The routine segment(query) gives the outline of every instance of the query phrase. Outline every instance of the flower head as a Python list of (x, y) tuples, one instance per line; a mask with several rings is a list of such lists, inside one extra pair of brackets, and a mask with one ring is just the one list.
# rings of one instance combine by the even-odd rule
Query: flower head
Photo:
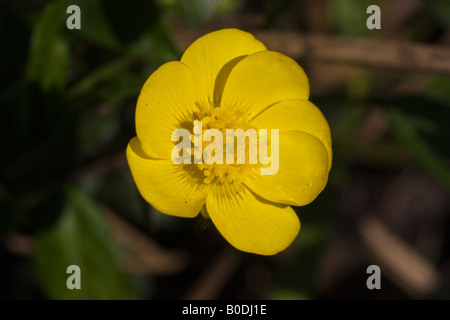
[[(185, 52), (180, 61), (168, 62), (155, 71), (144, 84), (136, 108), (136, 126), (137, 136), (130, 141), (127, 150), (127, 159), (136, 184), (142, 196), (160, 212), (181, 217), (196, 217), (200, 211), (209, 217), (226, 240), (239, 250), (264, 255), (276, 254), (290, 245), (300, 231), (300, 221), (290, 205), (303, 206), (314, 200), (326, 185), (332, 157), (330, 129), (327, 122), (318, 108), (309, 101), (309, 83), (303, 69), (292, 59), (280, 53), (270, 51), (249, 33), (236, 29), (223, 29), (206, 35), (196, 40)], [(239, 157), (239, 147), (233, 137), (229, 139), (231, 129), (246, 133), (243, 141), (249, 141)], [(262, 174), (272, 164), (262, 160), (262, 150), (267, 144), (267, 158), (279, 162), (271, 174)], [(180, 143), (174, 132), (189, 133)], [(259, 154), (256, 161), (251, 161), (253, 149)], [(192, 147), (180, 149), (176, 146), (187, 143)], [(175, 151), (183, 161), (173, 161)], [(253, 148), (250, 132), (256, 132)], [(226, 161), (230, 149), (234, 151), (231, 157)]]

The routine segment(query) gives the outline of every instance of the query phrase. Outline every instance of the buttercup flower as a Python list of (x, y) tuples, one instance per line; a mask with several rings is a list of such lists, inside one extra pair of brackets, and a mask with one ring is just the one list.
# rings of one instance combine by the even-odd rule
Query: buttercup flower
[[(239, 250), (264, 255), (276, 254), (290, 245), (300, 231), (300, 223), (297, 215), (290, 205), (303, 206), (314, 200), (326, 185), (332, 160), (331, 139), (328, 123), (318, 108), (309, 101), (309, 81), (302, 68), (292, 59), (280, 53), (269, 50), (249, 33), (236, 29), (223, 29), (206, 35), (196, 40), (185, 52), (180, 61), (168, 62), (155, 71), (145, 83), (138, 99), (135, 118), (137, 136), (130, 141), (127, 150), (127, 159), (136, 184), (142, 196), (158, 210), (166, 214), (182, 217), (196, 217), (201, 210), (203, 215), (210, 218), (218, 230), (228, 242)], [(173, 133), (179, 129), (186, 129), (194, 143), (209, 128), (228, 135), (227, 129), (253, 129), (260, 133), (266, 132), (269, 154), (278, 151), (279, 163), (275, 174), (261, 174), (261, 170), (269, 165), (260, 161), (256, 163), (206, 163), (205, 159), (200, 163), (195, 158), (195, 148), (183, 155), (187, 161), (181, 163), (173, 160), (174, 147), (181, 141), (174, 139)], [(204, 136), (200, 153), (205, 151), (208, 143)], [(201, 124), (200, 132), (194, 133), (195, 124)], [(271, 133), (273, 129), (278, 129), (277, 141)], [(245, 152), (245, 159), (249, 159), (249, 148)], [(274, 148), (273, 141), (278, 142)]]

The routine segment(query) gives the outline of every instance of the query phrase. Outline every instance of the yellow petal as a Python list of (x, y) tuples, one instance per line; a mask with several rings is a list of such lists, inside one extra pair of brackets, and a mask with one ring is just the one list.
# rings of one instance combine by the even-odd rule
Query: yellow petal
[(231, 71), (227, 79), (220, 104), (225, 108), (236, 108), (241, 111), (246, 113), (251, 119), (266, 108), (271, 105), (278, 102), (291, 99), (300, 99), (307, 100), (309, 97), (309, 83), (306, 75), (302, 68), (292, 59), (280, 53), (271, 51), (263, 51), (252, 54), (246, 57), (237, 63)]
[(188, 67), (182, 63), (174, 60), (163, 65), (152, 74), (145, 83), (139, 96), (135, 114), (137, 136), (141, 142), (146, 154), (153, 158), (162, 159), (170, 159), (172, 149), (176, 143), (171, 141), (172, 133), (175, 129), (184, 128), (188, 125), (192, 125), (194, 118), (194, 113), (200, 110), (195, 103), (194, 85), (192, 73)]
[(278, 129), (281, 131), (302, 131), (310, 134), (318, 138), (324, 145), (328, 154), (328, 160), (329, 164), (328, 169), (330, 171), (332, 159), (331, 136), (329, 125), (322, 113), (314, 104), (306, 100), (294, 99), (280, 102), (268, 108), (254, 118), (251, 122), (255, 127), (263, 129)]
[(297, 235), (300, 229), (300, 222), (294, 210), (288, 206), (271, 203), (254, 194), (244, 187), (237, 190), (229, 190), (227, 185), (223, 184), (214, 186), (211, 193), (207, 196), (206, 206), (211, 219), (224, 238), (232, 245), (236, 248), (242, 251), (263, 255), (272, 255), (284, 250), (290, 245)]
[(199, 212), (206, 200), (208, 190), (208, 186), (201, 183), (203, 177), (200, 171), (194, 165), (174, 165), (171, 159), (165, 160), (158, 160), (150, 159), (143, 150), (139, 139), (136, 137), (129, 142), (126, 154), (133, 178), (143, 198), (158, 210), (166, 214), (183, 217), (195, 217)]
[(324, 188), (328, 179), (328, 158), (326, 149), (319, 139), (305, 132), (293, 131), (279, 132), (279, 169), (277, 173), (273, 175), (263, 175), (247, 177), (244, 183), (251, 190), (260, 196), (270, 201), (292, 205), (302, 206), (307, 204), (314, 200)]
[[(198, 100), (202, 105), (206, 106), (213, 107), (215, 95), (219, 97), (223, 88), (224, 80), (232, 66), (243, 57), (258, 51), (266, 50), (265, 46), (251, 34), (237, 29), (223, 29), (205, 35), (198, 39), (187, 48), (180, 61), (191, 67), (193, 71)], [(218, 77), (220, 71), (222, 76)]]

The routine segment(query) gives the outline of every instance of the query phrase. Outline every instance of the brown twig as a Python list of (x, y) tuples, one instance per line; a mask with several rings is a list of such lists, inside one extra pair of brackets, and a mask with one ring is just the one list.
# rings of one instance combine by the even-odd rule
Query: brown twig
[(129, 253), (123, 262), (126, 269), (131, 272), (141, 274), (156, 274), (160, 275), (176, 273), (183, 269), (187, 263), (187, 257), (184, 252), (177, 250), (166, 250), (134, 227), (122, 219), (108, 208), (104, 205), (101, 205), (109, 227), (115, 239), (120, 243), (125, 246)]
[(105, 152), (94, 157), (88, 158), (81, 163), (72, 168), (67, 168), (66, 171), (56, 171), (45, 178), (35, 179), (30, 178), (29, 181), (25, 182), (23, 192), (19, 197), (24, 197), (37, 191), (44, 192), (60, 187), (61, 184), (67, 181), (78, 181), (87, 177), (92, 176), (99, 175), (111, 170), (125, 167), (127, 163), (125, 152), (125, 148), (123, 148), (118, 150)]
[(358, 229), (363, 243), (369, 251), (373, 258), (379, 265), (382, 272), (407, 293), (414, 298), (421, 298), (426, 297), (433, 293), (437, 289), (439, 281), (438, 272), (430, 262), (411, 247), (398, 237), (387, 229), (378, 219), (372, 216), (365, 219), (361, 222)]
[(14, 233), (10, 235), (4, 240), (4, 245), (7, 250), (17, 255), (24, 256), (29, 256), (33, 253), (34, 249), (34, 239), (29, 236), (22, 234), (18, 233)]
[(218, 256), (208, 268), (206, 273), (201, 276), (191, 289), (186, 293), (183, 299), (192, 300), (196, 300), (215, 299), (228, 281), (232, 276), (241, 262), (242, 255), (234, 249), (230, 248), (225, 248)]
[(76, 181), (91, 175), (99, 175), (105, 172), (113, 169), (126, 167), (127, 162), (125, 152), (125, 150), (119, 150), (113, 153), (104, 155), (88, 162), (73, 169), (68, 176), (68, 179)]
[[(122, 219), (103, 204), (100, 204), (113, 237), (127, 249), (127, 255), (123, 256), (123, 266), (129, 272), (136, 274), (145, 274), (164, 275), (178, 272), (184, 268), (187, 264), (187, 257), (184, 252), (177, 250), (166, 250), (134, 227)], [(24, 256), (29, 256), (33, 254), (34, 248), (34, 238), (23, 234), (13, 233), (4, 239), (4, 245), (7, 250), (17, 255)]]
[[(408, 42), (376, 39), (361, 39), (341, 37), (329, 35), (303, 34), (281, 30), (274, 31), (248, 30), (253, 33), (256, 37), (266, 44), (269, 49), (281, 52), (296, 59), (307, 59), (370, 67), (412, 71), (428, 72), (442, 74), (450, 74), (450, 51), (448, 47), (440, 45), (427, 45)], [(176, 35), (180, 48), (184, 49), (207, 30), (195, 31), (190, 31), (179, 27), (176, 31)]]

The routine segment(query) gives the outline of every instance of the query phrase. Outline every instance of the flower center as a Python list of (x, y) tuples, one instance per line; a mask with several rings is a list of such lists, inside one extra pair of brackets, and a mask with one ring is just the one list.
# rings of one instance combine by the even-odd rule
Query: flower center
[[(209, 144), (216, 141), (207, 142), (203, 141), (202, 150), (203, 161), (196, 166), (202, 171), (204, 178), (204, 183), (209, 184), (214, 182), (225, 183), (238, 183), (242, 181), (244, 177), (260, 173), (260, 163), (251, 160), (257, 158), (257, 147), (258, 139), (256, 130), (251, 124), (246, 114), (239, 111), (230, 111), (220, 107), (216, 107), (210, 113), (200, 112), (196, 113), (198, 118), (194, 123), (194, 129), (196, 121), (201, 121), (202, 126), (201, 139), (203, 140), (205, 132), (210, 129), (216, 129), (221, 133), (222, 141), (222, 156), (216, 157), (216, 149), (212, 150), (211, 156), (222, 159), (221, 163), (214, 162), (208, 164), (208, 156), (205, 151)], [(194, 135), (190, 138), (193, 142)], [(252, 152), (256, 154), (252, 158)], [(237, 133), (241, 133), (241, 138)], [(194, 131), (194, 134), (200, 135)]]

